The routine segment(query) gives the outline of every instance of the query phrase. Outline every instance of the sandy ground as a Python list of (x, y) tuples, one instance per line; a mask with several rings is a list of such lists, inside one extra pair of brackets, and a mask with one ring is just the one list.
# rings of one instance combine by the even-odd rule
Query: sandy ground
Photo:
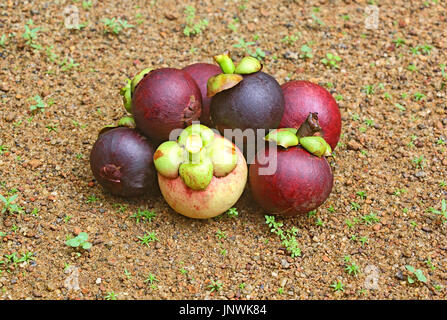
[[(445, 299), (447, 282), (447, 224), (443, 222), (441, 200), (447, 198), (447, 110), (446, 95), (447, 9), (445, 1), (376, 1), (378, 6), (366, 11), (367, 1), (206, 1), (132, 1), (4, 1), (0, 5), (0, 194), (17, 206), (0, 214), (0, 299), (394, 299)], [(284, 230), (296, 227), (301, 256), (292, 258), (266, 224), (263, 212), (255, 205), (248, 189), (236, 205), (239, 216), (196, 221), (178, 215), (158, 196), (126, 200), (109, 195), (94, 181), (89, 164), (89, 154), (99, 129), (124, 115), (119, 91), (126, 79), (145, 67), (182, 67), (195, 62), (212, 62), (212, 55), (230, 49), (236, 58), (251, 53), (263, 58), (264, 69), (281, 83), (297, 79), (310, 80), (324, 86), (337, 98), (342, 115), (342, 136), (332, 164), (335, 182), (331, 196), (314, 214), (290, 219), (278, 218)], [(92, 249), (77, 250), (67, 246), (65, 241), (82, 231), (88, 233)], [(197, 24), (205, 18), (209, 22), (199, 34), (187, 36), (183, 32), (187, 23)], [(133, 26), (114, 30), (105, 26), (104, 19), (120, 19)], [(149, 222), (131, 217), (139, 210), (152, 210), (157, 215)], [(328, 52), (339, 56), (338, 68), (327, 66), (321, 62)], [(157, 242), (140, 243), (146, 232), (156, 234)], [(73, 15), (79, 16), (79, 30), (67, 29)], [(312, 57), (305, 59), (301, 50), (303, 44), (311, 48)], [(188, 5), (196, 9), (195, 16), (188, 19), (185, 10)], [(375, 8), (379, 9), (375, 26)]]

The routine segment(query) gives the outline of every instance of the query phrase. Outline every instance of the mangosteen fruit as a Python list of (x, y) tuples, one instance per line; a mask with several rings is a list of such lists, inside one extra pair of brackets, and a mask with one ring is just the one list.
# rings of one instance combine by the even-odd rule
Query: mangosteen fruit
[[(213, 77), (208, 80), (208, 96), (211, 96), (210, 114), (213, 125), (223, 134), (225, 129), (239, 129), (243, 131), (247, 129), (253, 129), (255, 137), (258, 129), (266, 130), (278, 127), (284, 111), (284, 99), (280, 85), (273, 77), (261, 71), (262, 65), (259, 60), (252, 57), (244, 57), (235, 67), (228, 53), (214, 57), (221, 67), (223, 73)], [(244, 142), (244, 151), (246, 151), (247, 141)]]
[(158, 180), (161, 192), (167, 203), (177, 212), (187, 217), (201, 219), (211, 218), (225, 212), (235, 204), (242, 194), (246, 184), (248, 171), (245, 159), (237, 147), (228, 140), (214, 132), (206, 126), (199, 124), (193, 124), (182, 131), (176, 141), (166, 141), (159, 146), (154, 155), (154, 163), (158, 173)]
[(90, 158), (90, 163), (91, 169), (96, 180), (109, 192), (115, 195), (126, 197), (140, 196), (146, 193), (150, 193), (156, 189), (156, 171), (153, 162), (153, 157), (155, 149), (152, 143), (135, 129), (124, 127), (118, 127), (114, 128), (108, 128), (100, 134), (91, 151)]
[(209, 127), (211, 126), (210, 113), (210, 108), (211, 98), (207, 97), (207, 85), (208, 79), (220, 73), (221, 73), (221, 69), (217, 66), (213, 64), (205, 63), (196, 63), (188, 66), (182, 69), (184, 71), (188, 73), (195, 81), (199, 88), (201, 92), (202, 100), (202, 112), (200, 118), (200, 122), (204, 125)]
[(138, 83), (130, 84), (130, 88), (134, 88), (131, 98), (131, 109), (137, 128), (153, 141), (158, 142), (169, 140), (169, 136), (174, 129), (184, 128), (200, 118), (202, 107), (202, 102), (200, 89), (192, 77), (186, 72), (182, 70), (173, 68), (161, 68), (149, 72), (143, 75), (141, 79)]
[(281, 85), (285, 101), (284, 112), (278, 128), (298, 128), (305, 120), (309, 113), (318, 113), (318, 120), (321, 127), (322, 136), (332, 149), (335, 149), (339, 140), (341, 132), (341, 116), (339, 108), (333, 96), (324, 88), (314, 83), (307, 81), (291, 81)]
[[(333, 185), (333, 177), (330, 165), (325, 157), (331, 154), (331, 149), (328, 143), (320, 136), (314, 136), (314, 127), (307, 121), (313, 121), (314, 113), (311, 120), (307, 119), (304, 127), (299, 129), (291, 128), (282, 128), (270, 132), (265, 139), (270, 142), (267, 148), (258, 151), (255, 161), (249, 168), (249, 183), (251, 192), (254, 199), (261, 207), (270, 213), (288, 216), (294, 216), (307, 213), (319, 207), (330, 195)], [(274, 169), (268, 173), (264, 170), (270, 166)]]

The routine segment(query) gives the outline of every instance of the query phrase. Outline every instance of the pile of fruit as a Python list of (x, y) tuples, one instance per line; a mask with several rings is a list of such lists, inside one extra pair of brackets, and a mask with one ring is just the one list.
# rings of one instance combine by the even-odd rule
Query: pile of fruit
[[(306, 81), (291, 81), (281, 85), (271, 76), (261, 71), (263, 65), (254, 57), (245, 57), (235, 64), (227, 52), (213, 57), (218, 65), (203, 63), (192, 64), (182, 69), (168, 68), (142, 70), (121, 89), (124, 106), (129, 114), (121, 119), (118, 124), (103, 128), (91, 151), (90, 162), (92, 171), (97, 181), (112, 194), (125, 197), (141, 196), (159, 188), (166, 202), (177, 212), (188, 217), (204, 219), (214, 217), (225, 212), (235, 204), (244, 191), (249, 179), (249, 188), (254, 200), (270, 214), (293, 216), (314, 210), (328, 198), (333, 186), (333, 177), (330, 166), (325, 157), (331, 155), (339, 140), (341, 129), (341, 115), (335, 100), (330, 93), (319, 85)], [(250, 142), (257, 147), (255, 156), (247, 162), (245, 148), (249, 142), (246, 138), (241, 145), (225, 135), (228, 130), (267, 132), (263, 144)]]

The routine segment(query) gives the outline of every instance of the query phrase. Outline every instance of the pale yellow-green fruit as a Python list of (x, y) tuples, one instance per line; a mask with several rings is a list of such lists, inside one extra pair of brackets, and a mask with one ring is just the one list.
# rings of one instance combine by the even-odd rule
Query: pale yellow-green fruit
[[(172, 179), (167, 178), (158, 173), (158, 178), (160, 189), (164, 198), (173, 210), (187, 217), (198, 219), (203, 219), (212, 218), (221, 214), (232, 208), (244, 191), (247, 180), (248, 170), (246, 162), (244, 157), (240, 150), (235, 146), (236, 153), (238, 158), (236, 167), (227, 175), (223, 177), (219, 177), (213, 176), (208, 186), (203, 190), (194, 190), (190, 188), (185, 184), (180, 176), (176, 178)], [(226, 139), (216, 135), (215, 139)]]

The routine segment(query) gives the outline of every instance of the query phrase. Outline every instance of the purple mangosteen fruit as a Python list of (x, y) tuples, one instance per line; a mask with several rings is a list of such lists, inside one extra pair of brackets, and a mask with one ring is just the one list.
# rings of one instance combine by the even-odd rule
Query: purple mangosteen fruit
[[(307, 213), (319, 207), (330, 195), (333, 185), (333, 177), (331, 168), (325, 157), (331, 155), (331, 147), (322, 137), (313, 135), (319, 128), (316, 114), (310, 114), (303, 125), (299, 129), (289, 128), (282, 128), (270, 132), (265, 139), (272, 142), (264, 149), (258, 151), (254, 164), (250, 165), (249, 172), (249, 181), (250, 189), (254, 199), (262, 208), (271, 213), (287, 216), (294, 216)], [(272, 165), (274, 160), (276, 164), (276, 170), (267, 173), (261, 171)]]
[(115, 195), (127, 197), (139, 196), (149, 192), (154, 191), (156, 184), (156, 171), (153, 162), (153, 157), (155, 149), (152, 143), (135, 129), (126, 127), (117, 127), (115, 128), (108, 128), (100, 134), (91, 151), (90, 158), (90, 166), (96, 180), (109, 192)]
[(303, 123), (310, 112), (314, 113), (318, 113), (318, 117), (319, 123), (322, 129), (321, 133), (323, 137), (332, 148), (335, 149), (339, 140), (341, 132), (341, 116), (340, 111), (336, 102), (332, 95), (324, 88), (314, 83), (307, 81), (291, 81), (281, 85), (284, 96), (285, 104), (284, 113), (278, 128), (298, 128)]
[(171, 133), (174, 129), (184, 128), (200, 118), (202, 107), (202, 102), (200, 89), (192, 77), (186, 72), (182, 70), (173, 68), (160, 68), (146, 73), (139, 79), (135, 79), (123, 89), (123, 93), (124, 99), (128, 101), (130, 86), (131, 98), (131, 111), (135, 121), (136, 127), (154, 142), (159, 142), (168, 140)]

